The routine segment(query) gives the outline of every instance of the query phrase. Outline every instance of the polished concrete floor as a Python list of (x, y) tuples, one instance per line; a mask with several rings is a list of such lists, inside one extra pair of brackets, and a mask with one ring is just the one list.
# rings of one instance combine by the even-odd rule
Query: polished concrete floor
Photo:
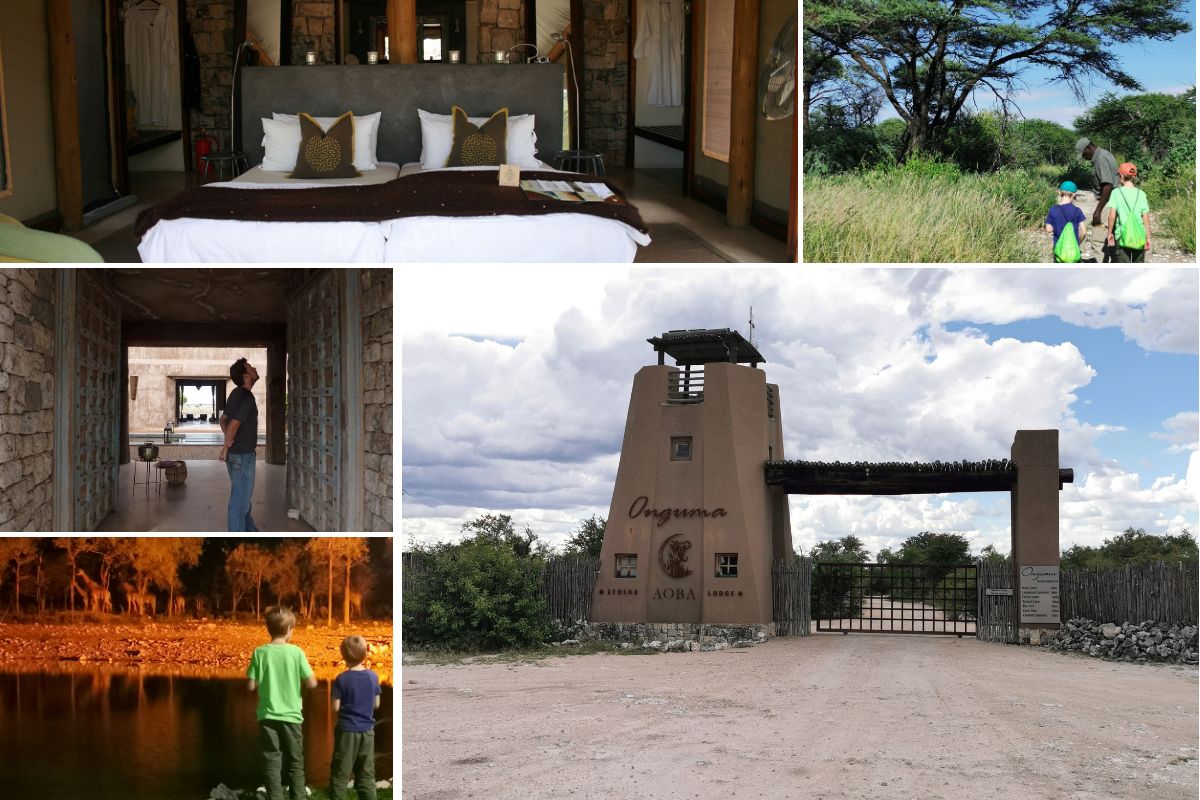
[[(787, 259), (786, 243), (754, 228), (732, 228), (726, 222), (724, 214), (682, 194), (676, 173), (669, 170), (639, 170), (612, 167), (607, 174), (626, 190), (630, 199), (638, 208), (656, 244), (639, 249), (638, 262), (679, 263), (712, 262), (781, 262)], [(183, 173), (131, 173), (131, 188), (138, 198), (138, 203), (73, 234), (95, 247), (109, 263), (138, 262), (133, 226), (139, 212), (181, 191), (193, 179)]]
[[(148, 490), (140, 482), (145, 480), (145, 465), (132, 463), (121, 466), (117, 509), (103, 520), (98, 530), (113, 532), (214, 532), (227, 530), (226, 515), (230, 486), (225, 464), (218, 461), (187, 461), (187, 482), (175, 488), (164, 483), (157, 491), (152, 483)], [(268, 464), (259, 459), (256, 466), (256, 478), (251, 513), (259, 530), (266, 532), (312, 532), (312, 528), (300, 520), (287, 519), (286, 489), (286, 466)], [(136, 487), (132, 484), (135, 466), (138, 470)]]

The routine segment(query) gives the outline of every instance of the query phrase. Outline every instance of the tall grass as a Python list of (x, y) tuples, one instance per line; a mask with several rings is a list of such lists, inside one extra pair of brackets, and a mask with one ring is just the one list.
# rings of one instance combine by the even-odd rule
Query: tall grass
[(804, 212), (804, 258), (806, 262), (1034, 262), (1039, 256), (1025, 231), (1042, 218), (1054, 200), (1053, 186), (1031, 174), (1013, 169), (984, 174), (963, 174), (951, 165), (913, 160), (898, 168), (805, 179)]
[(1160, 218), (1166, 231), (1175, 241), (1181, 249), (1194, 254), (1196, 250), (1196, 207), (1194, 194), (1188, 193), (1173, 196), (1164, 203), (1161, 210)]

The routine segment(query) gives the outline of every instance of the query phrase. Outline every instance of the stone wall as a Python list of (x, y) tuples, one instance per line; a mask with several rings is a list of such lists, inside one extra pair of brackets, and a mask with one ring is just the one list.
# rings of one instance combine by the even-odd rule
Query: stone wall
[(0, 269), (0, 531), (53, 531), (53, 472), (55, 336), (54, 304), (55, 300), (55, 282), (53, 269)]
[(583, 123), (585, 141), (582, 149), (601, 153), (607, 166), (624, 166), (627, 146), (627, 107), (629, 87), (628, 60), (630, 21), (630, 0), (583, 0), (583, 17), (584, 54), (579, 83), (584, 97)]
[(574, 637), (560, 644), (568, 644), (588, 640), (613, 642), (626, 649), (635, 647), (664, 651), (708, 651), (759, 644), (774, 636), (774, 624), (636, 623), (617, 623), (583, 622), (575, 626)]
[(165, 423), (175, 415), (175, 378), (200, 378), (225, 379), (225, 397), (233, 388), (228, 378), (229, 368), (238, 358), (246, 357), (259, 372), (260, 378), (253, 390), (259, 409), (258, 432), (265, 435), (267, 424), (266, 401), (267, 373), (267, 352), (265, 348), (252, 349), (224, 348), (162, 348), (130, 347), (129, 352), (129, 377), (138, 377), (137, 398), (129, 397), (129, 428), (130, 432), (147, 431), (160, 433)]
[[(524, 25), (526, 14), (524, 0), (480, 0), (479, 10), (478, 45), (481, 61), (494, 61), (495, 50), (507, 50), (514, 45), (525, 41)], [(523, 48), (509, 56), (519, 62), (533, 53), (527, 48)]]
[(389, 531), (393, 530), (392, 423), (393, 370), (392, 273), (391, 269), (365, 269), (361, 273), (363, 368), (364, 435), (365, 459), (363, 526), (367, 531)]
[(336, 64), (335, 5), (331, 0), (301, 0), (293, 4), (293, 19), (290, 64), (304, 64), (307, 51), (311, 50), (316, 51), (318, 64)]
[(218, 149), (228, 149), (230, 122), (229, 115), (233, 57), (234, 0), (186, 0), (186, 11), (200, 63), (201, 111), (192, 113), (193, 144), (202, 127), (219, 143)]

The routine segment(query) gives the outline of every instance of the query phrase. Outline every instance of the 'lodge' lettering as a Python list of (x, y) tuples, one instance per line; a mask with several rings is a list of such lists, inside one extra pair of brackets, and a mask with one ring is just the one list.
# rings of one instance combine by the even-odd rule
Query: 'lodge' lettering
[(641, 517), (653, 517), (656, 521), (656, 527), (661, 527), (672, 518), (719, 517), (727, 517), (726, 510), (722, 507), (718, 507), (712, 511), (702, 508), (682, 509), (670, 508), (657, 509), (649, 508), (649, 500), (647, 496), (640, 496), (632, 502), (628, 513), (631, 519)]

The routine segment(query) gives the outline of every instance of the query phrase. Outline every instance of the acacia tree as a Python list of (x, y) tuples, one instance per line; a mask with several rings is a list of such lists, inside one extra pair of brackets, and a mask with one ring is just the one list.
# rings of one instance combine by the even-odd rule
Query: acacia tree
[(275, 551), (269, 565), (267, 580), (276, 597), (276, 605), (282, 606), (285, 597), (301, 594), (300, 605), (304, 606), (301, 588), (301, 560), (303, 556), (303, 548), (295, 542), (288, 542)]
[(338, 537), (336, 547), (337, 555), (344, 567), (343, 608), (343, 624), (349, 625), (350, 615), (351, 573), (353, 565), (366, 560), (368, 555), (367, 540), (363, 537)]
[(1180, 0), (898, 0), (809, 0), (804, 7), (806, 33), (839, 52), (841, 60), (853, 63), (883, 90), (885, 97), (907, 125), (907, 156), (916, 155), (939, 145), (975, 91), (989, 91), (1005, 105), (1026, 69), (1037, 66), (1049, 71), (1051, 81), (1064, 84), (1080, 99), (1084, 84), (1100, 77), (1132, 92), (1143, 88), (1112, 54), (1112, 44), (1148, 40), (1168, 40), (1191, 29)]
[(86, 593), (79, 587), (77, 577), (77, 564), (79, 556), (88, 550), (87, 539), (79, 537), (60, 537), (53, 540), (55, 546), (64, 551), (70, 568), (70, 575), (69, 610), (74, 611), (75, 607), (75, 598), (76, 592), (86, 599)]
[(588, 518), (580, 521), (579, 527), (570, 534), (565, 546), (566, 554), (589, 556), (597, 558), (601, 555), (606, 519), (597, 515), (593, 515)]
[(0, 572), (11, 563), (13, 567), (14, 590), (13, 595), (13, 607), (14, 613), (20, 613), (20, 598), (23, 567), (33, 562), (36, 558), (36, 540), (31, 537), (0, 538)]

